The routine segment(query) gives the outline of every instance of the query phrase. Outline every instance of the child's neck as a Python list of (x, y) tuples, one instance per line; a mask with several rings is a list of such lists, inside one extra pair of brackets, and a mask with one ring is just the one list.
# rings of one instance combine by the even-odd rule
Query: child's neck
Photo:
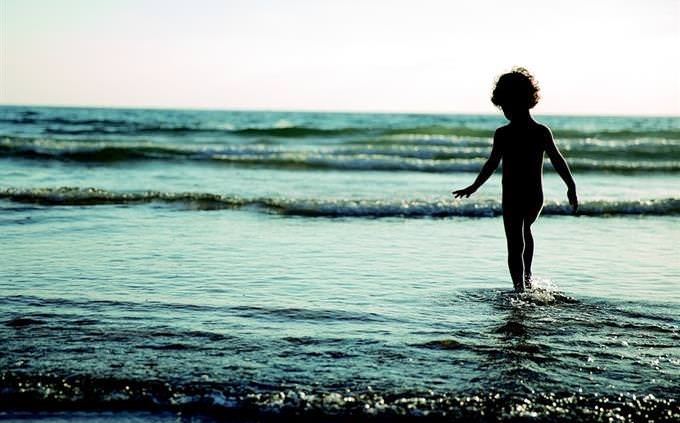
[(510, 121), (511, 125), (516, 126), (525, 126), (530, 124), (534, 122), (534, 121), (528, 109), (525, 114), (524, 113), (513, 116), (513, 119)]

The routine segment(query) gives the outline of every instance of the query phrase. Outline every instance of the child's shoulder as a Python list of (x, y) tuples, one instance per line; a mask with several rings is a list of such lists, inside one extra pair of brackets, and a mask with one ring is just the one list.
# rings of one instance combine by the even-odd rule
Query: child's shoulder
[(552, 132), (550, 128), (546, 125), (539, 122), (535, 122), (535, 134), (536, 134), (535, 138), (542, 144), (544, 149), (547, 149), (550, 145), (554, 143)]
[(508, 122), (508, 124), (497, 127), (495, 131), (494, 136), (501, 136), (507, 132), (510, 124)]
[(550, 127), (540, 122), (535, 121), (535, 127), (537, 131), (543, 135), (550, 136), (552, 136), (552, 133)]

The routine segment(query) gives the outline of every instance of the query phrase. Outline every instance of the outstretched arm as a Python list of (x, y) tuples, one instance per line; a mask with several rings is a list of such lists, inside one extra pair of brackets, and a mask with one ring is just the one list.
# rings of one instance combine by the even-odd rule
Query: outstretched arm
[(495, 132), (492, 150), (490, 156), (485, 163), (473, 184), (463, 189), (451, 192), (455, 198), (468, 197), (479, 189), (489, 178), (497, 168), (502, 157), (502, 151), (499, 144), (498, 137), (498, 131)]
[(576, 213), (578, 206), (578, 201), (576, 193), (575, 181), (574, 180), (567, 163), (555, 144), (552, 134), (548, 128), (547, 132), (546, 147), (546, 152), (554, 168), (567, 186), (567, 195), (569, 202), (573, 208), (573, 212)]

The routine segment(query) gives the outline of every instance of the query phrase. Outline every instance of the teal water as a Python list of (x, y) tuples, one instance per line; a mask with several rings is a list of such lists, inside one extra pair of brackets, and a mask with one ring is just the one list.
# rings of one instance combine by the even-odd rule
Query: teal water
[(582, 216), (569, 216), (564, 186), (548, 165), (545, 170), (546, 209), (535, 226), (536, 252), (533, 265), (539, 289), (524, 295), (513, 294), (505, 262), (505, 242), (499, 204), (501, 179), (496, 175), (473, 197), (465, 201), (451, 200), (449, 191), (469, 184), (490, 148), (490, 136), (503, 119), (495, 116), (455, 116), (247, 112), (205, 112), (1, 107), (0, 112), (0, 332), (0, 408), (4, 413), (105, 410), (153, 412), (162, 419), (168, 411), (201, 416), (328, 418), (492, 420), (532, 419), (670, 421), (680, 418), (680, 267), (677, 256), (680, 234), (680, 118), (545, 117), (574, 172), (582, 204)]

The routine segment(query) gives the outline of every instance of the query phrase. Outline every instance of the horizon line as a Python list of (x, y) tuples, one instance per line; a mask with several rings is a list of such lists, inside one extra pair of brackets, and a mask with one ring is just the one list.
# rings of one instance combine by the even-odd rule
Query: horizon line
[[(124, 110), (156, 110), (179, 111), (246, 112), (301, 113), (324, 113), (347, 114), (371, 114), (436, 115), (475, 115), (494, 116), (498, 113), (502, 117), (502, 110), (496, 113), (487, 111), (420, 111), (398, 110), (371, 110), (313, 109), (255, 108), (220, 108), (193, 106), (187, 107), (167, 106), (115, 105), (86, 105), (30, 103), (0, 103), (0, 107), (22, 107), (55, 108)], [(537, 116), (572, 117), (592, 117), (667, 118), (680, 118), (680, 113), (676, 114), (617, 114), (548, 112), (549, 113), (534, 113)]]

